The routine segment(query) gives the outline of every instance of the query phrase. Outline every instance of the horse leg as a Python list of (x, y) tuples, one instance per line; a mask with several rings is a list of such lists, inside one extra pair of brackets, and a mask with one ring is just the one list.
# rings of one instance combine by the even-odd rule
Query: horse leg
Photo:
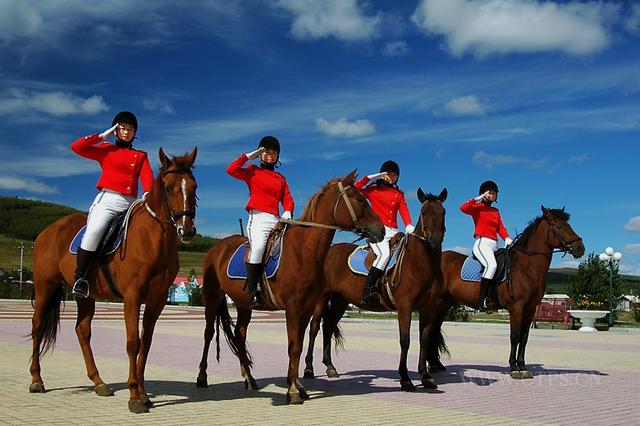
[(442, 363), (440, 359), (442, 354), (448, 352), (442, 332), (442, 325), (452, 305), (445, 300), (440, 299), (435, 304), (437, 307), (428, 320), (427, 329), (427, 335), (425, 349), (425, 354), (428, 364), (428, 371), (431, 373), (445, 371), (446, 367)]
[(315, 343), (315, 340), (319, 331), (323, 314), (325, 310), (327, 301), (323, 300), (316, 305), (310, 325), (309, 336), (309, 340), (307, 354), (305, 357), (305, 368), (303, 377), (312, 379), (315, 378), (313, 364), (313, 355)]
[[(60, 314), (60, 304), (64, 295), (64, 288), (60, 285), (51, 285), (45, 280), (39, 278), (36, 271), (35, 279), (34, 312), (32, 319), (32, 350), (30, 372), (32, 378), (29, 390), (30, 393), (45, 393), (45, 388), (41, 374), (40, 355), (55, 344), (56, 336), (58, 330)], [(40, 348), (44, 345), (44, 349)]]
[(245, 354), (239, 357), (241, 373), (245, 380), (244, 384), (246, 389), (257, 390), (259, 389), (255, 380), (251, 373), (250, 366), (247, 360), (246, 351), (246, 343), (247, 331), (252, 315), (252, 310), (236, 307), (237, 315), (236, 323), (234, 333), (237, 339), (238, 347), (240, 353)]
[(215, 334), (215, 319), (218, 306), (222, 301), (224, 294), (220, 292), (213, 294), (205, 290), (203, 293), (205, 308), (205, 317), (206, 323), (204, 333), (204, 343), (202, 357), (199, 366), (199, 373), (197, 377), (197, 387), (208, 387), (208, 378), (207, 374), (208, 362), (208, 355), (211, 342)]
[(400, 354), (399, 372), (401, 384), (401, 389), (404, 391), (415, 391), (416, 387), (412, 382), (408, 374), (407, 362), (407, 358), (410, 345), (410, 334), (411, 312), (410, 308), (403, 306), (398, 306), (398, 320), (400, 341), (401, 355)]
[(146, 407), (150, 408), (154, 406), (153, 402), (149, 398), (146, 392), (144, 383), (145, 383), (144, 375), (148, 356), (152, 342), (153, 335), (157, 321), (166, 303), (166, 298), (161, 298), (155, 303), (146, 303), (143, 319), (143, 327), (141, 339), (141, 346), (138, 358), (137, 365), (138, 391), (141, 396), (142, 400)]
[(521, 335), (522, 313), (522, 306), (513, 306), (510, 312), (510, 354), (509, 358), (510, 374), (512, 378), (522, 378), (516, 360), (516, 356)]
[(79, 342), (84, 359), (88, 378), (94, 383), (94, 392), (100, 396), (111, 396), (115, 393), (108, 385), (104, 383), (99, 374), (95, 361), (90, 342), (91, 338), (91, 325), (95, 312), (95, 300), (92, 298), (76, 298), (77, 312), (77, 319), (75, 327), (76, 334)]
[(149, 410), (145, 404), (139, 391), (139, 385), (137, 373), (137, 360), (140, 349), (139, 322), (140, 308), (140, 302), (139, 295), (135, 294), (130, 296), (125, 293), (124, 306), (124, 314), (127, 339), (126, 348), (129, 359), (129, 375), (127, 383), (130, 394), (130, 398), (128, 404), (130, 412), (135, 413), (139, 413), (148, 412)]
[(328, 377), (333, 378), (340, 377), (332, 362), (331, 349), (332, 336), (336, 341), (336, 346), (340, 347), (343, 346), (343, 339), (341, 331), (339, 327), (339, 323), (347, 309), (349, 304), (346, 300), (337, 293), (331, 298), (331, 302), (323, 318), (323, 362), (326, 367), (326, 373)]
[(427, 313), (421, 311), (419, 314), (419, 328), (420, 352), (418, 366), (418, 370), (421, 376), (421, 382), (426, 389), (437, 389), (437, 385), (426, 367), (428, 336), (428, 328)]
[(528, 340), (530, 326), (535, 310), (532, 310), (524, 312), (521, 327), (521, 333), (517, 353), (516, 361), (516, 365), (518, 369), (521, 373), (522, 378), (533, 378), (533, 374), (527, 370), (525, 362), (525, 350)]
[(301, 404), (309, 397), (299, 380), (299, 364), (305, 330), (311, 316), (311, 312), (307, 313), (302, 313), (296, 308), (290, 308), (285, 311), (286, 315), (287, 332), (289, 342), (288, 346), (289, 364), (287, 376), (287, 380), (288, 388), (286, 398), (288, 404)]

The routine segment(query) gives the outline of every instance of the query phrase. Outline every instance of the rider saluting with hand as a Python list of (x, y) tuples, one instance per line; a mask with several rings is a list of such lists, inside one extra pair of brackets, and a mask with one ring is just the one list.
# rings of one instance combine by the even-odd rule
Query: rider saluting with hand
[(371, 303), (378, 299), (377, 283), (384, 272), (390, 258), (389, 240), (398, 233), (397, 217), (398, 211), (405, 225), (405, 233), (409, 234), (415, 231), (403, 192), (399, 189), (397, 183), (400, 172), (399, 165), (395, 162), (390, 160), (383, 163), (379, 173), (365, 176), (353, 185), (370, 201), (373, 209), (382, 221), (385, 227), (385, 237), (380, 243), (371, 243), (371, 247), (376, 257), (367, 277), (363, 294), (362, 304)]
[(479, 189), (479, 196), (470, 199), (460, 206), (460, 210), (464, 213), (472, 216), (475, 225), (473, 253), (477, 260), (484, 266), (480, 286), (479, 309), (484, 310), (491, 309), (493, 304), (488, 295), (490, 286), (493, 282), (497, 267), (497, 264), (494, 253), (497, 249), (497, 234), (505, 240), (505, 248), (509, 246), (512, 242), (507, 230), (503, 224), (498, 208), (492, 207), (492, 203), (497, 202), (498, 192), (498, 187), (496, 183), (490, 180), (482, 183)]
[[(280, 219), (279, 210), (279, 204), (282, 204), (284, 211), (282, 219), (291, 219), (294, 208), (294, 201), (292, 197), (285, 177), (275, 170), (279, 161), (280, 145), (279, 140), (272, 136), (265, 136), (260, 141), (257, 150), (238, 156), (227, 168), (227, 173), (236, 178), (245, 181), (249, 189), (250, 197), (245, 208), (249, 214), (247, 225), (247, 231), (250, 247), (249, 261), (246, 265), (247, 273), (246, 285), (250, 292), (250, 302), (252, 310), (264, 307), (264, 302), (261, 294), (256, 288), (264, 269), (263, 257), (269, 235)], [(260, 158), (261, 162), (259, 166), (251, 165), (244, 167), (245, 163), (256, 158)]]
[[(102, 172), (96, 187), (100, 191), (95, 198), (88, 215), (86, 230), (77, 253), (77, 265), (72, 293), (85, 298), (89, 296), (89, 285), (85, 277), (95, 257), (96, 250), (110, 221), (121, 212), (127, 210), (136, 199), (138, 192), (138, 180), (141, 181), (144, 195), (150, 190), (154, 180), (146, 152), (134, 149), (132, 143), (138, 128), (137, 118), (132, 112), (122, 111), (113, 118), (112, 127), (101, 133), (82, 137), (71, 144), (71, 148), (76, 154), (99, 162)], [(113, 135), (117, 138), (114, 144), (105, 141)]]

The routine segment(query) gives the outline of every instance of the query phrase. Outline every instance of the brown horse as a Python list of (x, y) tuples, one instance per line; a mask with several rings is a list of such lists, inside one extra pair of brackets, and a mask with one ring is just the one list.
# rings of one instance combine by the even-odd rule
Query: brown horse
[[(518, 235), (508, 250), (510, 269), (509, 279), (501, 283), (494, 290), (499, 306), (508, 309), (510, 316), (510, 334), (511, 350), (509, 360), (511, 376), (515, 378), (530, 378), (534, 376), (527, 371), (525, 363), (525, 351), (530, 327), (535, 311), (545, 292), (545, 278), (551, 262), (553, 253), (557, 251), (571, 254), (577, 259), (584, 254), (585, 248), (581, 238), (576, 234), (568, 222), (569, 214), (562, 209), (548, 209), (542, 206), (542, 216), (534, 219), (522, 233)], [(441, 326), (449, 310), (455, 301), (474, 308), (478, 308), (479, 292), (479, 284), (461, 280), (460, 269), (467, 256), (451, 251), (445, 251), (442, 255), (442, 267), (444, 278), (443, 287), (434, 287), (432, 305), (434, 310), (419, 320), (428, 323), (426, 344), (420, 348), (419, 372), (427, 372), (426, 363), (429, 362), (429, 371), (433, 372), (445, 370), (444, 366), (440, 361), (440, 352), (446, 352), (446, 347), (441, 330)]]
[[(179, 269), (177, 242), (179, 236), (184, 243), (190, 241), (195, 234), (196, 182), (191, 170), (197, 154), (197, 148), (187, 155), (169, 158), (159, 149), (161, 168), (145, 201), (137, 203), (132, 210), (128, 234), (120, 249), (105, 261), (116, 288), (113, 292), (102, 271), (95, 265), (87, 275), (92, 295), (98, 299), (117, 299), (123, 297), (127, 341), (126, 348), (129, 358), (128, 386), (130, 393), (129, 408), (132, 413), (146, 412), (152, 404), (144, 389), (144, 372), (156, 322), (165, 305), (169, 288)], [(69, 252), (70, 242), (79, 229), (86, 223), (86, 215), (77, 213), (67, 216), (48, 226), (36, 239), (34, 250), (34, 293), (32, 303), (34, 307), (31, 336), (33, 345), (30, 370), (32, 378), (29, 392), (46, 392), (41, 375), (40, 356), (55, 345), (60, 318), (60, 304), (65, 292), (65, 285), (71, 288), (76, 264), (74, 255)], [(95, 300), (91, 298), (77, 298), (77, 320), (75, 328), (89, 377), (97, 394), (103, 396), (113, 395), (113, 391), (100, 377), (90, 344), (91, 324), (95, 310)], [(141, 337), (139, 331), (140, 307), (145, 303)]]
[[(288, 339), (289, 365), (287, 375), (287, 403), (301, 404), (309, 396), (299, 382), (299, 364), (305, 330), (321, 292), (324, 259), (330, 246), (336, 229), (349, 230), (367, 236), (374, 241), (380, 241), (384, 234), (383, 224), (359, 191), (353, 187), (356, 175), (354, 171), (344, 178), (331, 180), (318, 192), (312, 196), (299, 220), (308, 223), (304, 225), (290, 225), (283, 237), (280, 265), (276, 276), (269, 280), (270, 290), (265, 292), (269, 308), (275, 310), (285, 310)], [(204, 279), (203, 292), (205, 304), (206, 326), (204, 334), (204, 347), (197, 380), (198, 387), (207, 387), (207, 361), (210, 341), (213, 337), (214, 314), (220, 304), (225, 305), (225, 293), (236, 303), (237, 313), (236, 335), (239, 341), (241, 373), (245, 379), (245, 386), (258, 389), (250, 370), (250, 362), (244, 353), (247, 330), (252, 314), (249, 302), (249, 295), (244, 286), (244, 280), (228, 278), (226, 273), (227, 265), (236, 248), (248, 239), (242, 236), (237, 235), (224, 238), (210, 250), (204, 264)], [(307, 225), (310, 223), (319, 224), (323, 227)]]
[[(345, 243), (332, 246), (325, 261), (325, 293), (315, 308), (309, 334), (309, 343), (306, 359), (305, 378), (314, 378), (313, 359), (314, 342), (319, 330), (321, 319), (323, 323), (323, 360), (328, 377), (339, 376), (331, 360), (331, 336), (335, 337), (340, 345), (342, 336), (337, 325), (350, 303), (364, 309), (381, 312), (397, 310), (401, 350), (399, 369), (402, 390), (415, 392), (416, 388), (409, 377), (406, 363), (410, 342), (410, 334), (411, 312), (417, 310), (425, 315), (433, 307), (428, 304), (429, 289), (433, 286), (435, 281), (442, 281), (442, 275), (440, 266), (441, 246), (445, 231), (445, 209), (442, 204), (446, 199), (448, 190), (444, 189), (438, 196), (431, 194), (426, 195), (419, 188), (417, 194), (422, 205), (415, 233), (407, 238), (404, 254), (400, 254), (397, 264), (386, 274), (392, 289), (392, 299), (383, 285), (380, 301), (370, 305), (364, 305), (361, 301), (366, 278), (351, 271), (347, 264), (349, 257), (357, 246)], [(424, 372), (420, 381), (426, 388), (435, 389), (437, 386), (428, 372)], [(421, 341), (427, 337), (420, 328)]]

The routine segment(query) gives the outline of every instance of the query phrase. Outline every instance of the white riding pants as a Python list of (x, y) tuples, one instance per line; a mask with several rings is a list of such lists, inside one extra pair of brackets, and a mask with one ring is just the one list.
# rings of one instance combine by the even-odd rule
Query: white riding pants
[(398, 233), (398, 229), (385, 226), (385, 235), (382, 241), (378, 243), (371, 243), (370, 245), (376, 257), (374, 261), (372, 266), (376, 268), (384, 271), (390, 259), (390, 247), (389, 243), (390, 239)]
[(114, 191), (106, 190), (102, 190), (96, 197), (89, 211), (87, 222), (87, 227), (80, 246), (83, 249), (89, 251), (95, 251), (99, 244), (110, 221), (119, 213), (128, 209), (131, 204), (137, 199), (131, 196), (126, 196)]
[(249, 217), (247, 225), (247, 233), (250, 245), (250, 250), (249, 263), (256, 264), (262, 263), (263, 257), (265, 251), (268, 238), (271, 232), (278, 222), (279, 218), (278, 216), (268, 213), (255, 210), (251, 210), (249, 213)]
[(498, 248), (497, 241), (486, 237), (477, 237), (474, 243), (473, 249), (473, 253), (477, 260), (484, 266), (484, 270), (482, 274), (482, 278), (493, 279), (495, 275), (497, 267), (497, 264), (494, 253)]

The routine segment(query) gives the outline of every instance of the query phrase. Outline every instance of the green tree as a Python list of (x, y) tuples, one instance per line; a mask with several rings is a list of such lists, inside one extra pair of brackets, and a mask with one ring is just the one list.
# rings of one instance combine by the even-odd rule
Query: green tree
[[(597, 255), (590, 253), (587, 259), (581, 262), (578, 268), (577, 274), (571, 277), (568, 291), (569, 295), (573, 300), (573, 307), (577, 309), (594, 309), (609, 310), (609, 263), (601, 261)], [(612, 272), (612, 299), (613, 309), (615, 313), (618, 298), (621, 294), (623, 286), (623, 282), (622, 278), (619, 274), (619, 266), (614, 262)]]

